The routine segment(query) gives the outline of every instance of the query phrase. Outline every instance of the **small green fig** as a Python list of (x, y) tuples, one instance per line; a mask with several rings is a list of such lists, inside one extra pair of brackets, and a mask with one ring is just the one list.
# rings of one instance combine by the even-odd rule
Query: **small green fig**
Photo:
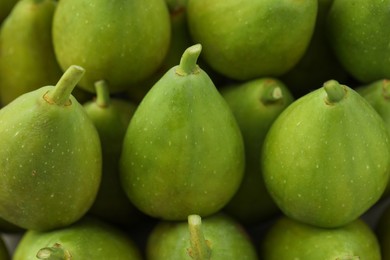
[(390, 8), (389, 10), (390, 0), (334, 0), (329, 12), (327, 19), (327, 38), (337, 58), (343, 66), (354, 78), (362, 83), (367, 84), (377, 80), (390, 77), (390, 47), (390, 38), (385, 36), (390, 33)]
[(148, 260), (208, 260), (231, 259), (254, 260), (258, 259), (256, 250), (251, 239), (243, 228), (238, 222), (224, 214), (218, 214), (204, 218), (202, 218), (198, 215), (193, 214), (188, 216), (187, 222), (183, 221), (175, 222), (161, 221), (151, 232), (147, 242), (146, 254)]
[(293, 102), (294, 99), (289, 90), (282, 82), (274, 78), (261, 78), (230, 86), (221, 90), (221, 94), (227, 102), (233, 113), (240, 128), (243, 137), (245, 149), (245, 174), (240, 188), (232, 199), (227, 205), (225, 209), (229, 214), (234, 216), (244, 223), (249, 224), (254, 224), (265, 220), (278, 212), (278, 208), (266, 189), (260, 167), (260, 155), (265, 136), (273, 122), (284, 109)]
[(294, 260), (298, 259), (303, 260), (323, 259), (336, 260), (361, 260), (365, 259), (376, 260), (380, 260), (381, 258), (379, 243), (372, 229), (362, 220), (358, 219), (342, 227), (331, 229), (327, 229), (316, 227), (298, 222), (284, 216), (273, 223), (261, 242), (260, 253), (263, 260)]
[(272, 197), (283, 212), (288, 216), (299, 221), (321, 227), (338, 227), (344, 225), (358, 218), (377, 202), (382, 195), (389, 180), (390, 168), (390, 150), (389, 135), (383, 120), (367, 101), (354, 90), (333, 80), (324, 83), (323, 87), (311, 92), (297, 100), (284, 110), (274, 122), (268, 132), (263, 146), (262, 157), (262, 170), (266, 186)]
[(285, 73), (295, 65), (303, 55), (311, 39), (315, 24), (317, 12), (317, 0), (305, 0), (301, 1), (283, 0), (276, 1), (272, 0), (243, 0), (239, 1), (233, 0), (216, 1), (200, 0), (189, 0), (187, 7), (189, 32), (192, 38), (203, 46), (202, 56), (210, 67), (226, 77), (238, 80), (248, 80), (266, 76), (279, 76)]
[(0, 110), (0, 174), (0, 217), (16, 225), (26, 229), (43, 230), (58, 228), (75, 222), (87, 212), (96, 197), (101, 178), (102, 157), (99, 137), (96, 129), (82, 107), (70, 93), (84, 73), (84, 68), (73, 65), (66, 71), (55, 86), (45, 86), (20, 96)]
[(0, 92), (1, 102), (3, 106), (7, 104), (22, 94), (32, 91), (43, 86), (55, 84), (63, 72), (57, 62), (53, 49), (51, 29), (53, 17), (57, 2), (53, 0), (22, 0), (17, 2), (11, 13), (4, 22), (0, 32)]
[(62, 228), (49, 231), (27, 231), (22, 237), (16, 248), (13, 258), (13, 260), (34, 260), (39, 259), (44, 260), (71, 260), (84, 259), (105, 260), (109, 259), (116, 260), (128, 259), (129, 260), (138, 260), (142, 259), (139, 249), (130, 237), (115, 227), (96, 219), (90, 217), (86, 217), (70, 225)]
[(243, 176), (244, 166), (244, 152), (242, 136), (233, 114), (207, 74), (195, 63), (201, 51), (201, 44), (196, 44), (186, 49), (178, 66), (171, 68), (150, 90), (139, 105), (130, 122), (125, 137), (120, 162), (120, 167), (122, 184), (130, 200), (143, 212), (150, 216), (170, 220), (184, 220), (189, 215), (195, 213), (201, 216), (211, 215), (223, 208), (233, 196), (239, 187)]
[(171, 30), (168, 10), (164, 0), (151, 0), (147, 1), (141, 0), (123, 1), (89, 0), (68, 0), (59, 2), (53, 20), (53, 43), (56, 56), (61, 67), (66, 68), (72, 64), (78, 64), (86, 69), (85, 75), (79, 84), (80, 87), (94, 93), (94, 82), (101, 80), (105, 80), (110, 83), (110, 93), (124, 92), (131, 87), (136, 87), (139, 82), (144, 80), (155, 72), (161, 64), (168, 50)]
[(108, 82), (103, 81), (99, 81), (95, 83), (96, 93), (96, 98), (83, 104), (85, 111), (94, 124), (99, 134), (102, 147), (103, 164), (102, 179), (97, 196), (89, 212), (104, 219), (109, 222), (127, 226), (132, 224), (137, 220), (139, 215), (137, 210), (130, 202), (122, 188), (119, 176), (119, 159), (122, 148), (124, 136), (131, 118), (137, 106), (126, 100), (113, 97), (110, 97)]

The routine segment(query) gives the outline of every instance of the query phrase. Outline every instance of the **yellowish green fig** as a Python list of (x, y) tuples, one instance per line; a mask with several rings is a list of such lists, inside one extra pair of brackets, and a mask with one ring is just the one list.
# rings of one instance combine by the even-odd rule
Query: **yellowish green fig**
[(262, 260), (294, 260), (298, 259), (303, 260), (323, 259), (330, 260), (361, 260), (365, 259), (376, 260), (381, 260), (380, 246), (378, 240), (373, 231), (363, 220), (358, 219), (342, 227), (331, 229), (320, 228), (298, 222), (283, 215), (272, 224), (262, 241), (260, 249)]
[(164, 0), (149, 0), (117, 1), (95, 0), (68, 0), (59, 2), (53, 20), (53, 43), (56, 56), (61, 67), (66, 68), (72, 64), (78, 64), (86, 69), (85, 75), (79, 84), (80, 87), (94, 93), (94, 83), (100, 80), (105, 80), (110, 83), (110, 93), (124, 92), (131, 87), (137, 87), (137, 83), (152, 75), (159, 67), (165, 56), (169, 47), (171, 30), (168, 10)]
[(30, 230), (25, 233), (22, 237), (16, 248), (13, 258), (15, 260), (79, 260), (84, 259), (105, 260), (109, 259), (116, 260), (128, 259), (129, 260), (142, 260), (140, 250), (129, 236), (113, 226), (91, 217), (86, 217), (68, 226), (50, 231), (34, 231)]
[(347, 224), (358, 218), (377, 202), (385, 190), (389, 179), (390, 167), (390, 152), (389, 135), (383, 120), (370, 104), (354, 90), (333, 80), (324, 83), (322, 87), (298, 99), (285, 109), (274, 122), (268, 132), (263, 146), (262, 157), (262, 171), (267, 189), (276, 203), (287, 216), (299, 221), (321, 227), (339, 227)]
[(57, 62), (53, 49), (51, 28), (53, 17), (57, 2), (53, 0), (22, 0), (17, 2), (11, 13), (4, 22), (0, 31), (0, 100), (3, 106), (9, 103), (20, 95), (34, 90), (46, 85), (54, 85), (63, 72)]
[(228, 213), (239, 219), (242, 223), (249, 224), (259, 223), (274, 215), (279, 212), (278, 208), (265, 187), (260, 165), (260, 156), (263, 142), (268, 131), (273, 122), (284, 109), (292, 103), (294, 99), (289, 90), (282, 82), (274, 78), (261, 78), (230, 86), (221, 89), (221, 94), (227, 102), (235, 117), (240, 128), (243, 137), (245, 149), (245, 171), (244, 178), (240, 187), (235, 195), (225, 208)]
[(125, 137), (120, 162), (120, 167), (122, 184), (130, 200), (143, 212), (150, 216), (167, 220), (185, 220), (188, 215), (195, 213), (203, 217), (214, 213), (223, 208), (233, 196), (239, 187), (243, 176), (244, 166), (244, 152), (242, 136), (236, 121), (230, 109), (208, 76), (196, 63), (201, 51), (201, 44), (195, 44), (184, 51), (179, 65), (172, 68), (151, 88), (137, 108), (130, 122)]
[(0, 110), (0, 174), (0, 217), (22, 228), (37, 230), (46, 230), (66, 226), (80, 219), (90, 208), (96, 196), (101, 178), (102, 156), (99, 136), (95, 127), (83, 108), (71, 94), (73, 89), (84, 73), (84, 68), (74, 65), (68, 68), (55, 86), (45, 86), (22, 95)]
[(162, 221), (152, 230), (147, 242), (146, 254), (148, 260), (210, 260), (229, 259), (258, 260), (254, 244), (244, 228), (235, 220), (223, 214), (218, 214), (204, 218), (202, 218), (198, 215), (194, 214), (188, 216), (188, 220), (176, 222)]
[(305, 0), (301, 1), (289, 0), (245, 0), (239, 1), (231, 0), (219, 1), (197, 0), (189, 0), (187, 5), (188, 25), (191, 36), (195, 42), (202, 44), (203, 48), (202, 56), (207, 64), (215, 71), (229, 78), (240, 80), (248, 80), (268, 76), (279, 76), (285, 73), (293, 67), (303, 55), (311, 39), (315, 24), (317, 12), (317, 0)]

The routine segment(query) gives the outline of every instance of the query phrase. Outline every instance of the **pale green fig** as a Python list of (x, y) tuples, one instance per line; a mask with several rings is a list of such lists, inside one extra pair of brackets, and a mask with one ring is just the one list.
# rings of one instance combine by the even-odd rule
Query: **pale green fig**
[(207, 74), (195, 63), (201, 51), (201, 45), (197, 44), (186, 49), (178, 66), (171, 68), (150, 90), (139, 105), (130, 122), (125, 137), (120, 162), (122, 184), (130, 200), (143, 212), (150, 216), (167, 220), (184, 220), (189, 215), (195, 213), (203, 217), (214, 213), (223, 208), (233, 196), (239, 187), (243, 176), (244, 166), (244, 151), (242, 137), (236, 121), (233, 114)]

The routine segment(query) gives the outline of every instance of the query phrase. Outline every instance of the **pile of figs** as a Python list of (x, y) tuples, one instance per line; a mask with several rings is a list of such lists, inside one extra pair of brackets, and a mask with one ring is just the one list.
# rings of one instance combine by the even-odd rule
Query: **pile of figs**
[(390, 260), (390, 37), (390, 0), (227, 0), (221, 1), (189, 0), (0, 0), (0, 260), (83, 260), (87, 259), (140, 260), (257, 260), (348, 260)]

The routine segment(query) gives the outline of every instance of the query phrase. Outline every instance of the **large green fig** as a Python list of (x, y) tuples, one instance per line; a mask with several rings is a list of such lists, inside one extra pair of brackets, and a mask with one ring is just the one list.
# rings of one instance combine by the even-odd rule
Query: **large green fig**
[(53, 260), (84, 260), (88, 259), (101, 260), (120, 260), (124, 259), (133, 260), (142, 260), (140, 251), (129, 236), (112, 226), (96, 219), (89, 217), (81, 220), (71, 225), (58, 229), (50, 231), (27, 231), (18, 244), (14, 253), (13, 260), (34, 260), (38, 259)]
[(380, 260), (381, 258), (379, 243), (373, 231), (364, 221), (358, 219), (344, 226), (333, 229), (328, 229), (320, 228), (298, 222), (287, 217), (283, 216), (272, 225), (264, 238), (261, 242), (261, 247), (260, 249), (262, 260), (312, 260), (316, 259), (337, 260)]
[(130, 200), (142, 211), (150, 216), (170, 220), (185, 220), (189, 214), (209, 215), (218, 211), (230, 200), (239, 187), (243, 176), (244, 164), (244, 151), (242, 137), (234, 116), (223, 98), (217, 90), (209, 77), (196, 63), (198, 57), (201, 51), (201, 45), (197, 44), (188, 48), (184, 53), (179, 65), (172, 68), (154, 85), (141, 102), (131, 120), (125, 138), (121, 158), (121, 177), (123, 186)]
[(96, 129), (82, 107), (70, 93), (84, 73), (84, 69), (78, 66), (71, 66), (63, 75), (55, 86), (46, 86), (22, 95), (0, 110), (0, 217), (16, 225), (26, 229), (43, 230), (69, 225), (83, 216), (91, 206), (96, 196), (101, 178), (101, 171), (102, 157), (99, 137)]
[(246, 232), (239, 223), (226, 215), (220, 214), (202, 218), (198, 215), (190, 215), (187, 222), (175, 222), (161, 221), (152, 231), (147, 242), (146, 254), (148, 260), (220, 260), (231, 259), (254, 260), (258, 259), (254, 245)]
[(204, 49), (202, 56), (212, 69), (230, 78), (241, 80), (247, 80), (267, 76), (279, 76), (285, 73), (297, 63), (304, 53), (309, 43), (314, 29), (317, 11), (317, 0), (294, 1), (290, 0), (244, 0), (240, 1), (232, 0), (217, 1), (201, 0), (188, 0), (188, 24), (190, 33), (195, 42), (201, 43)]
[(328, 39), (337, 57), (346, 70), (356, 79), (364, 83), (370, 83), (377, 80), (390, 77), (390, 47), (390, 38), (386, 36), (390, 34), (390, 8), (389, 10), (390, 0), (334, 0), (328, 15), (327, 27), (328, 29)]
[(283, 111), (275, 121), (268, 132), (263, 146), (262, 159), (263, 174), (266, 186), (274, 200), (285, 214), (292, 218), (303, 222), (322, 227), (336, 227), (344, 225), (356, 219), (374, 205), (382, 195), (389, 180), (390, 166), (390, 146), (389, 135), (383, 120), (367, 101), (352, 89), (331, 79), (322, 87), (298, 99)]
[(55, 0), (20, 0), (15, 6), (9, 16), (4, 22), (0, 32), (0, 95), (2, 105), (6, 105), (20, 95), (38, 88), (42, 86), (55, 84), (63, 73), (57, 62), (53, 49), (51, 29), (53, 16), (57, 3)]
[(272, 78), (261, 78), (236, 85), (233, 85), (221, 90), (222, 94), (232, 111), (240, 128), (244, 140), (245, 152), (245, 173), (244, 178), (239, 190), (225, 208), (228, 213), (235, 216), (244, 223), (249, 224), (257, 223), (266, 219), (279, 211), (266, 189), (260, 167), (260, 156), (263, 142), (270, 126), (277, 117), (286, 107), (292, 103), (293, 98), (289, 90), (283, 83), (276, 79)]
[(110, 97), (108, 82), (100, 81), (95, 84), (96, 90), (96, 99), (87, 102), (83, 105), (87, 114), (94, 124), (99, 134), (102, 148), (103, 162), (103, 166), (102, 179), (97, 196), (89, 212), (112, 223), (128, 226), (133, 224), (138, 218), (138, 212), (130, 202), (122, 188), (119, 176), (119, 159), (122, 148), (124, 136), (131, 118), (136, 108), (134, 104), (125, 100), (113, 97)]
[(59, 2), (53, 19), (53, 38), (55, 54), (62, 68), (66, 68), (72, 64), (78, 64), (86, 69), (86, 73), (79, 85), (90, 92), (94, 92), (94, 82), (101, 80), (105, 80), (110, 83), (110, 92), (115, 93), (124, 91), (150, 76), (158, 69), (166, 54), (169, 46), (170, 32), (170, 24), (168, 10), (164, 0), (143, 0), (121, 1), (93, 0), (68, 0)]

